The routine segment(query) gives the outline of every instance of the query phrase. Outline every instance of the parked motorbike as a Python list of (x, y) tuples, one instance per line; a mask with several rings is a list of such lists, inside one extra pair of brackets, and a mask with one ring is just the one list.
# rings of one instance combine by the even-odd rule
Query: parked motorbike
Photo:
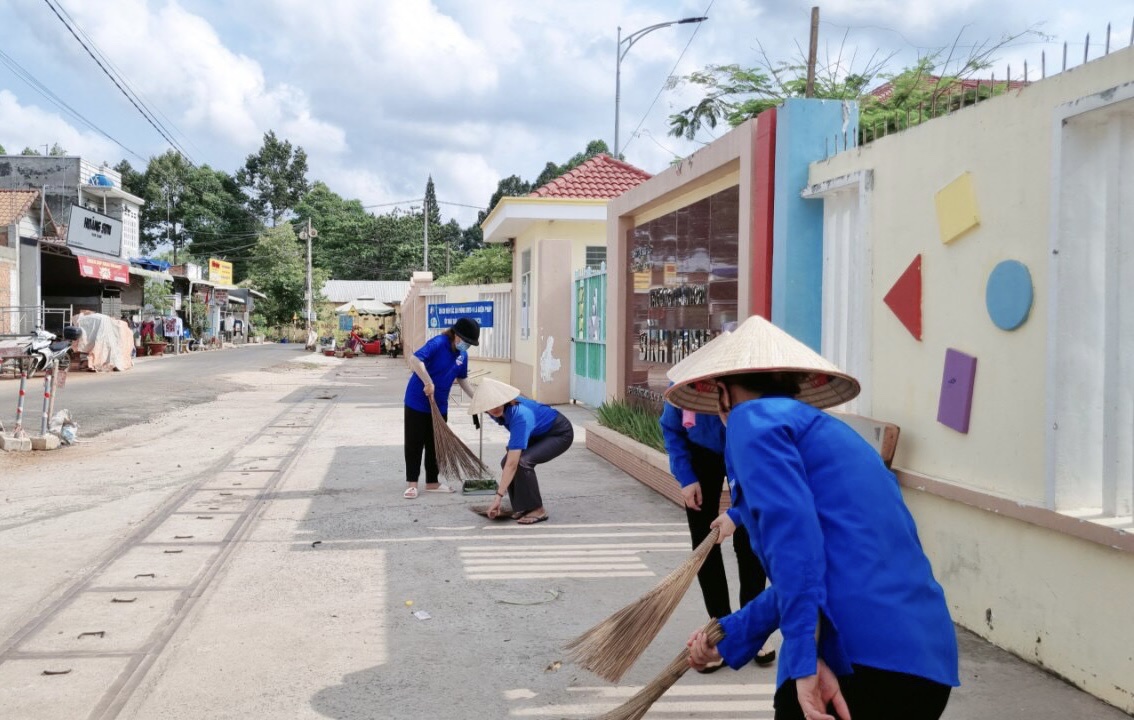
[(66, 326), (63, 331), (65, 339), (59, 340), (55, 334), (37, 328), (33, 333), (31, 340), (25, 349), (25, 354), (29, 357), (28, 361), (27, 377), (32, 378), (38, 372), (53, 368), (65, 369), (70, 366), (69, 351), (73, 341), (81, 338), (82, 334), (81, 328), (73, 326)]

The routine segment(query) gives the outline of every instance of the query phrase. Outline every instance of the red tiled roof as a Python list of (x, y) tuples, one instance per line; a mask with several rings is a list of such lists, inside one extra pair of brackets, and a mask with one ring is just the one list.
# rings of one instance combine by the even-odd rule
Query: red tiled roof
[(38, 198), (39, 192), (32, 190), (0, 190), (0, 228), (8, 226), (18, 221), (28, 210), (34, 200)]
[[(942, 96), (954, 95), (959, 91), (966, 91), (973, 90), (981, 86), (990, 86), (994, 84), (1001, 93), (1005, 84), (1004, 81), (999, 81), (968, 78), (942, 86)], [(886, 82), (868, 93), (879, 101), (884, 102), (888, 101), (893, 94), (894, 86), (892, 82)], [(923, 78), (922, 84), (926, 86), (938, 84), (942, 79), (937, 76), (928, 75)], [(1008, 89), (1013, 90), (1022, 88), (1029, 84), (1023, 81), (1011, 81), (1006, 84)]]
[(651, 177), (649, 173), (605, 154), (598, 154), (569, 172), (533, 191), (530, 197), (594, 199), (612, 199), (621, 195)]

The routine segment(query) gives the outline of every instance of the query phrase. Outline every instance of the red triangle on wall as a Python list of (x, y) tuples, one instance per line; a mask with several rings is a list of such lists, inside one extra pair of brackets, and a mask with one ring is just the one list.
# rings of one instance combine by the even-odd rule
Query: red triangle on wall
[(884, 302), (892, 311), (906, 328), (919, 342), (922, 338), (922, 315), (921, 311), (922, 295), (921, 256), (919, 253), (884, 297)]

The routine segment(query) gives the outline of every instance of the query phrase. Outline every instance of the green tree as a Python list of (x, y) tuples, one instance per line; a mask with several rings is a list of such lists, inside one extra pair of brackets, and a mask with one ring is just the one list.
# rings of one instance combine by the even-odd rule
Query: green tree
[[(283, 224), (264, 231), (258, 240), (254, 261), (249, 264), (248, 284), (264, 293), (267, 297), (257, 303), (257, 311), (267, 325), (274, 326), (289, 324), (294, 316), (302, 316), (305, 311), (306, 267), (306, 256), (290, 224)], [(326, 281), (327, 275), (323, 269), (317, 269), (313, 274), (313, 287), (317, 293)]]
[(289, 141), (280, 141), (272, 130), (265, 133), (263, 145), (257, 153), (248, 155), (244, 165), (236, 174), (237, 183), (246, 194), (248, 208), (258, 216), (269, 221), (273, 227), (296, 207), (309, 188), (307, 178), (307, 156), (302, 147), (293, 147)]
[(21, 151), (20, 155), (25, 156), (41, 156), (42, 154), (37, 150), (27, 146)]
[[(950, 49), (931, 53), (893, 75), (883, 72), (897, 52), (891, 52), (880, 57), (877, 53), (862, 67), (848, 72), (843, 58), (846, 36), (836, 58), (816, 70), (812, 97), (816, 98), (860, 101), (859, 126), (865, 129), (879, 123), (885, 126), (920, 110), (925, 117), (948, 111), (949, 103), (937, 101), (954, 96), (959, 104), (966, 91), (963, 81), (990, 67), (996, 54), (1007, 45), (1026, 35), (1040, 35), (1033, 28), (1005, 37), (995, 43), (984, 42), (972, 46), (967, 56), (957, 55), (959, 36)], [(697, 103), (671, 116), (669, 135), (693, 140), (703, 130), (711, 130), (723, 122), (734, 127), (781, 103), (787, 98), (806, 96), (807, 62), (801, 57), (788, 61), (773, 62), (761, 47), (761, 60), (757, 67), (744, 67), (738, 64), (712, 65), (683, 77), (669, 79), (669, 89), (685, 84), (699, 86), (704, 94)], [(895, 90), (883, 101), (867, 92), (878, 79), (890, 82)], [(990, 86), (982, 97), (979, 89), (972, 92), (971, 103), (989, 96), (996, 90)]]
[(515, 197), (527, 195), (532, 191), (532, 183), (523, 180), (519, 175), (513, 175), (502, 179), (498, 182), (497, 189), (491, 197), (486, 209), (478, 213), (478, 224), (483, 222), (503, 197)]
[(473, 251), (450, 273), (439, 278), (438, 283), (442, 285), (464, 285), (501, 283), (510, 282), (512, 277), (512, 254), (503, 246), (495, 245)]
[(330, 276), (337, 279), (367, 279), (381, 264), (376, 240), (377, 222), (374, 216), (366, 212), (359, 200), (346, 200), (332, 191), (324, 182), (316, 181), (311, 189), (297, 205), (295, 227), (300, 227), (309, 219), (318, 233), (313, 242), (313, 264), (328, 271)]
[(0, 155), (6, 155), (7, 153), (3, 145), (0, 145)]

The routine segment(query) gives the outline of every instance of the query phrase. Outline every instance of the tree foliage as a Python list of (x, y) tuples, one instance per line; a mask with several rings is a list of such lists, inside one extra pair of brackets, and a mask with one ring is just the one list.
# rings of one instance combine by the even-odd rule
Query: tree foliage
[(437, 280), (439, 285), (466, 285), (504, 283), (512, 281), (512, 253), (502, 246), (495, 245), (473, 251), (456, 266), (451, 273), (444, 275)]
[[(1005, 37), (995, 43), (987, 42), (973, 45), (966, 56), (957, 55), (959, 35), (951, 47), (923, 55), (913, 64), (895, 73), (884, 72), (896, 53), (875, 54), (858, 69), (855, 56), (844, 64), (845, 34), (837, 56), (816, 70), (812, 97), (824, 99), (855, 100), (859, 102), (859, 126), (865, 129), (875, 126), (896, 127), (911, 113), (920, 113), (923, 118), (947, 112), (969, 94), (969, 101), (974, 102), (1002, 91), (1005, 86), (969, 89), (964, 81), (989, 68), (998, 52), (1010, 43), (1026, 35), (1039, 35), (1034, 28)], [(802, 54), (794, 60), (774, 62), (760, 46), (760, 63), (755, 67), (744, 67), (738, 64), (712, 65), (683, 77), (670, 79), (668, 86), (672, 89), (683, 84), (698, 86), (704, 94), (697, 103), (671, 116), (669, 135), (693, 140), (703, 130), (714, 130), (722, 121), (732, 128), (791, 97), (806, 97), (807, 63)], [(884, 100), (870, 93), (878, 80), (890, 83), (892, 90)]]
[[(268, 326), (278, 326), (290, 323), (294, 317), (302, 317), (306, 309), (306, 254), (290, 224), (283, 224), (264, 231), (258, 240), (256, 248), (257, 262), (251, 265), (247, 283), (264, 293), (268, 297), (256, 303), (258, 313)], [(328, 277), (324, 270), (316, 269), (313, 274), (313, 288), (317, 294)]]
[(274, 226), (296, 207), (309, 188), (307, 178), (307, 156), (302, 147), (293, 147), (289, 140), (280, 141), (272, 130), (265, 133), (263, 145), (257, 153), (248, 155), (244, 165), (235, 175), (237, 183), (246, 196), (247, 207), (256, 215), (268, 221)]

